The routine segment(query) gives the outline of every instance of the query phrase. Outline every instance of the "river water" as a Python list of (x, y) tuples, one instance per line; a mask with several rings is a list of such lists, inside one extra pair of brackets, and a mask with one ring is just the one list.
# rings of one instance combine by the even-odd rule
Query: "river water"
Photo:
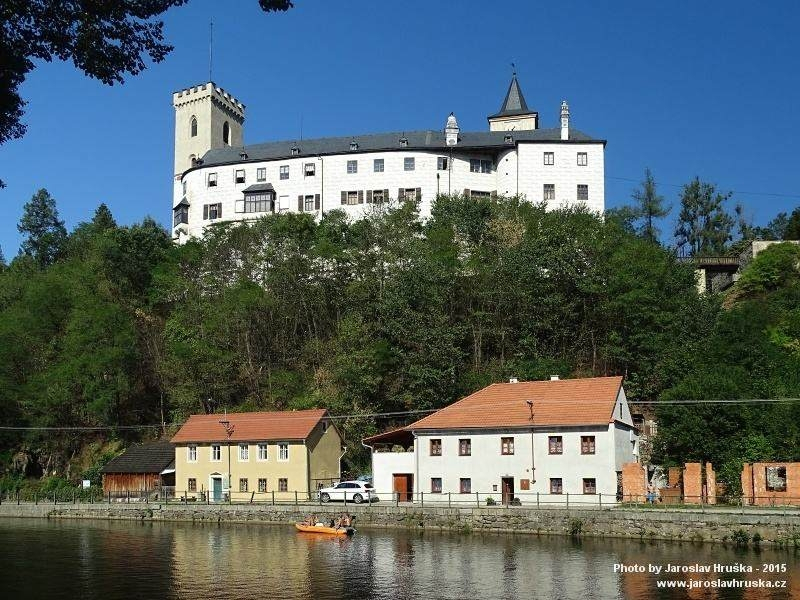
[[(90, 599), (141, 598), (209, 599), (268, 598), (322, 600), (344, 598), (400, 600), (422, 598), (463, 599), (524, 598), (560, 599), (739, 598), (800, 599), (800, 553), (790, 550), (742, 550), (731, 547), (686, 543), (646, 543), (624, 540), (545, 538), (531, 535), (457, 534), (387, 530), (361, 530), (352, 538), (341, 539), (298, 533), (290, 526), (259, 524), (248, 525), (16, 519), (0, 519), (0, 547), (3, 553), (0, 599)], [(744, 565), (760, 570), (753, 573), (663, 574), (615, 572), (615, 563), (629, 568), (674, 565)], [(786, 588), (658, 590), (656, 580), (708, 582), (719, 580), (786, 582)]]

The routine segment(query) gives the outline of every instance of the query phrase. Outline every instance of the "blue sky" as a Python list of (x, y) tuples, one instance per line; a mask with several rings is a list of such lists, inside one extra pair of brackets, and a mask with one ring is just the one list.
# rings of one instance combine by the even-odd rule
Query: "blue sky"
[[(214, 19), (214, 80), (246, 104), (245, 143), (298, 138), (302, 119), (304, 137), (442, 128), (449, 111), (455, 111), (463, 130), (485, 130), (487, 115), (497, 111), (507, 88), (513, 60), (528, 104), (540, 113), (542, 127), (556, 126), (561, 98), (569, 100), (574, 127), (608, 141), (606, 152), (606, 207), (624, 204), (649, 165), (669, 202), (677, 207), (678, 186), (696, 175), (731, 191), (757, 224), (800, 205), (798, 135), (800, 131), (800, 56), (795, 43), (800, 8), (793, 2), (632, 2), (433, 1), (295, 0), (296, 8), (285, 14), (262, 14), (255, 0), (193, 0), (165, 14), (166, 35), (176, 49), (166, 60), (120, 86), (106, 87), (62, 62), (37, 67), (22, 87), (28, 127), (27, 137), (0, 146), (0, 176), (8, 185), (0, 194), (6, 218), (0, 221), (0, 244), (8, 260), (16, 254), (20, 238), (16, 228), (24, 204), (41, 186), (52, 192), (69, 229), (90, 218), (98, 203), (107, 203), (120, 224), (132, 223), (149, 214), (165, 225), (170, 219), (173, 139), (171, 92), (208, 79), (208, 21)], [(670, 241), (676, 211), (661, 225)]]

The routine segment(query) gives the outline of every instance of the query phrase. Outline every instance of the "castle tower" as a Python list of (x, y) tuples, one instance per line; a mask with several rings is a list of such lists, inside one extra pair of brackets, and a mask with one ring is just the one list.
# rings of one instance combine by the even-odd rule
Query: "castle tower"
[(529, 109), (523, 95), (514, 71), (509, 88), (499, 112), (488, 117), (490, 131), (529, 130), (534, 130), (538, 128), (538, 113)]
[(569, 108), (566, 100), (562, 100), (561, 107), (560, 116), (561, 136), (561, 140), (569, 140), (569, 116), (570, 118)]
[(174, 172), (177, 177), (192, 167), (192, 159), (200, 159), (209, 150), (225, 146), (241, 147), (243, 143), (243, 127), (245, 106), (233, 96), (212, 82), (199, 85), (173, 93), (173, 105), (175, 109), (175, 149)]
[(445, 133), (446, 145), (448, 146), (457, 145), (460, 129), (456, 119), (455, 114), (451, 112), (447, 119), (445, 129)]

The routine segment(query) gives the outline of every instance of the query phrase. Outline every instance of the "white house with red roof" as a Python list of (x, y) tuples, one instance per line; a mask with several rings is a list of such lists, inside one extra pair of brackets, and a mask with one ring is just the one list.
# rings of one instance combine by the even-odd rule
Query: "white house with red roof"
[(362, 443), (371, 448), (374, 486), (383, 499), (430, 502), (473, 502), (484, 505), (490, 496), (495, 502), (533, 504), (559, 503), (582, 504), (614, 501), (621, 490), (622, 464), (638, 461), (638, 437), (633, 424), (621, 377), (603, 377), (561, 380), (555, 377), (548, 381), (516, 382), (493, 384), (403, 428), (366, 438)]

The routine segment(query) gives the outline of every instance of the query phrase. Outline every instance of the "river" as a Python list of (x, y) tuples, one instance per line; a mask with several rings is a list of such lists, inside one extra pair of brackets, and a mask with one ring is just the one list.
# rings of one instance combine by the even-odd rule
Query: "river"
[[(324, 600), (344, 598), (400, 600), (422, 598), (462, 599), (527, 598), (557, 599), (742, 598), (800, 598), (800, 554), (791, 550), (743, 550), (725, 546), (684, 543), (646, 543), (630, 540), (543, 538), (531, 535), (457, 534), (392, 530), (360, 530), (353, 538), (339, 539), (297, 533), (289, 526), (259, 524), (245, 525), (25, 519), (0, 519), (0, 535), (4, 572), (0, 580), (0, 598), (55, 599), (171, 598), (192, 600), (209, 599), (267, 598)], [(614, 571), (619, 563), (629, 568), (674, 565), (740, 565), (761, 570), (750, 574), (660, 574)], [(734, 589), (658, 590), (656, 580), (707, 581), (786, 581), (786, 589)], [(767, 565), (776, 565), (777, 573), (766, 573)]]

